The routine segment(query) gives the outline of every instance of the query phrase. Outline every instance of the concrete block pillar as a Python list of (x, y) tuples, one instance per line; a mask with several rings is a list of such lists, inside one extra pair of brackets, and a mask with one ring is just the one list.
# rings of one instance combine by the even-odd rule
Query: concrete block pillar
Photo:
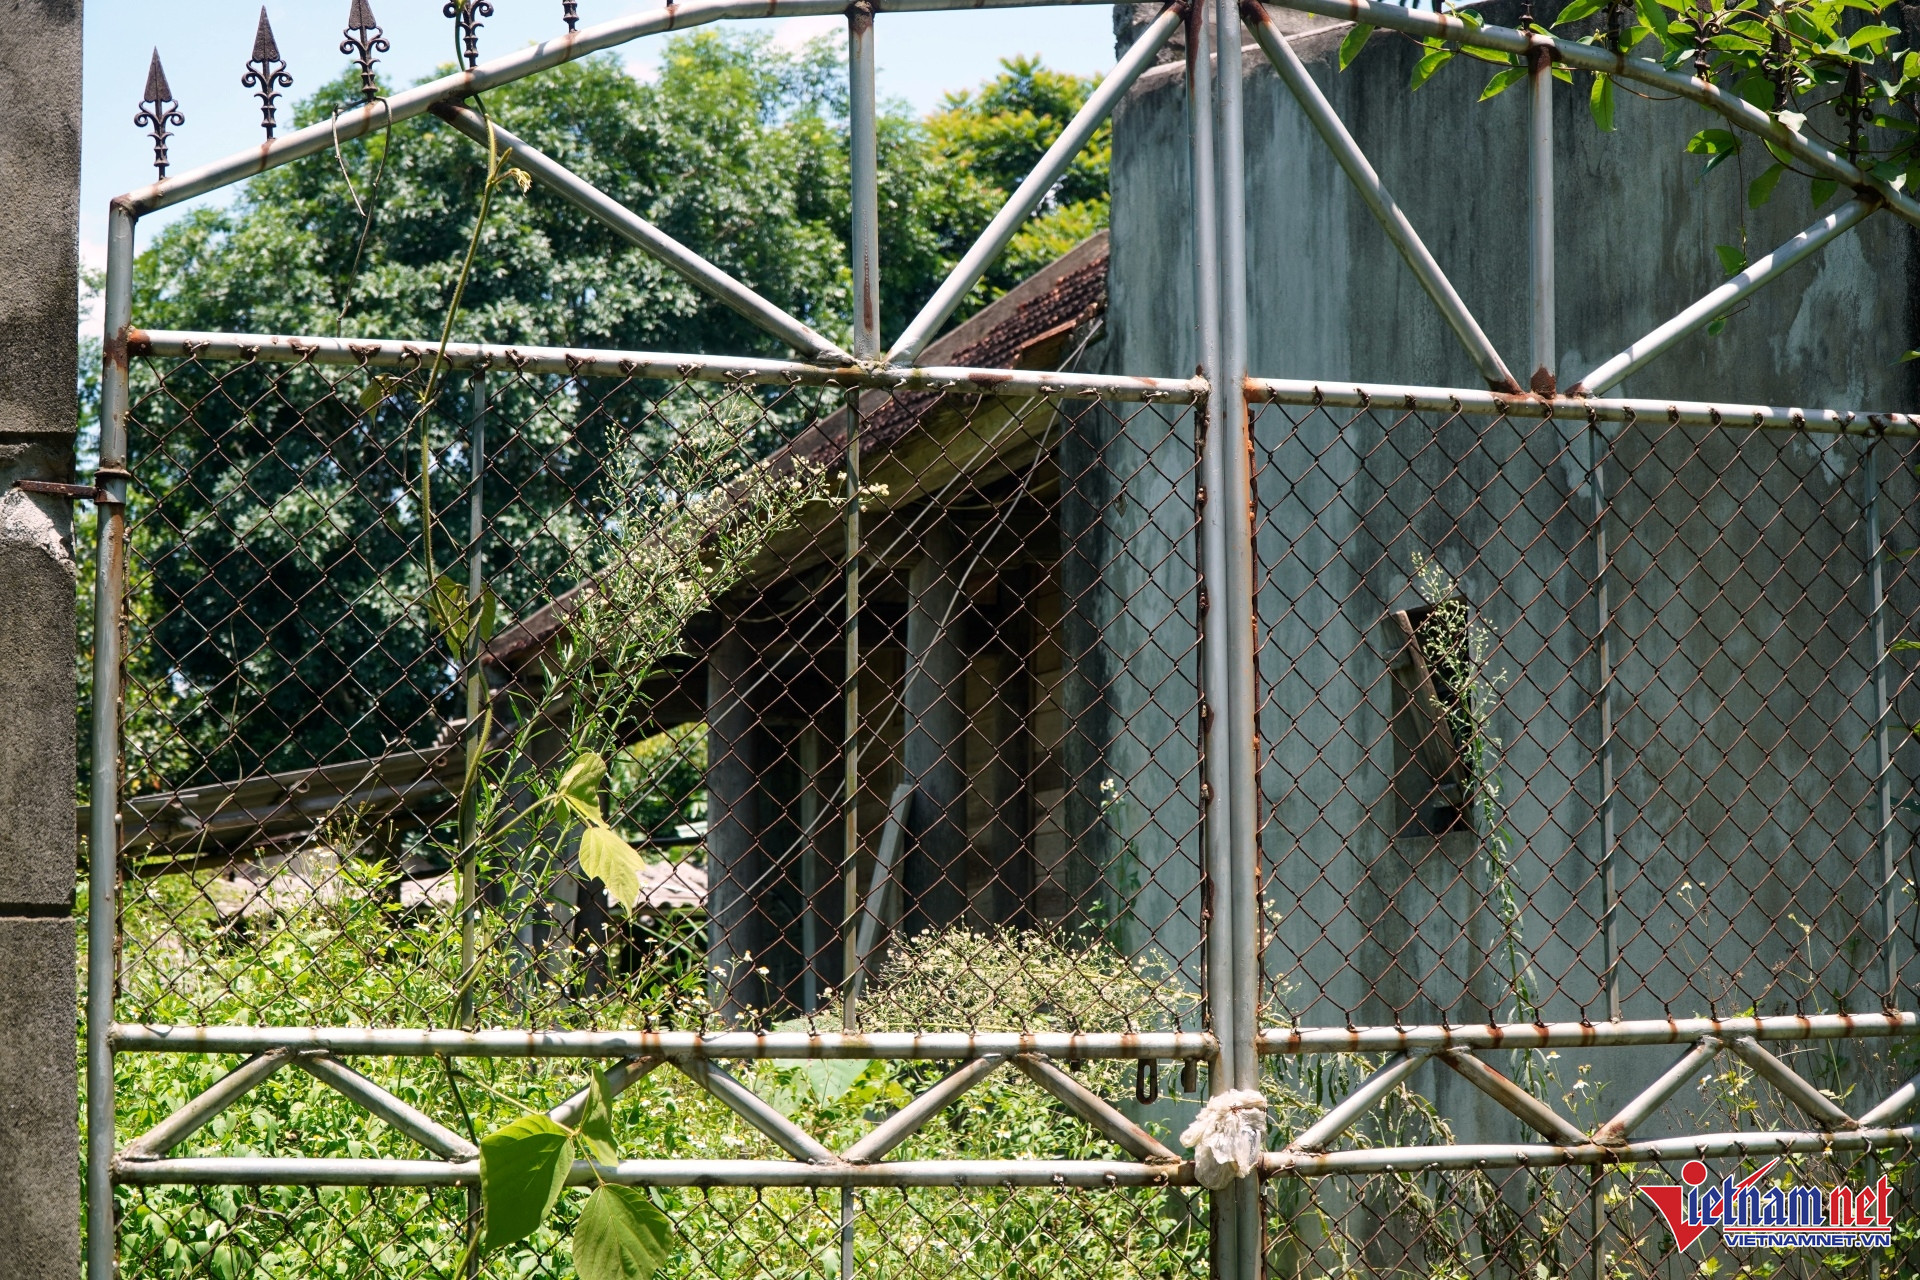
[(976, 657), (983, 695), (978, 727), (983, 739), (984, 759), (975, 772), (976, 800), (983, 814), (975, 841), (975, 861), (985, 868), (988, 881), (984, 891), (975, 893), (976, 908), (989, 922), (1019, 929), (1031, 928), (1034, 885), (1029, 785), (1031, 769), (1031, 683), (1027, 667), (1031, 648), (1030, 618), (1025, 606), (1031, 591), (1031, 572), (1024, 566), (1004, 573), (998, 586), (999, 604), (991, 629), (993, 640)]
[(761, 950), (761, 914), (755, 899), (763, 860), (755, 716), (748, 699), (753, 667), (750, 647), (736, 629), (729, 629), (707, 654), (708, 796), (707, 868), (709, 880), (709, 986), (716, 1009), (728, 1017), (760, 1004), (760, 984), (753, 972)]
[(967, 906), (965, 786), (966, 668), (959, 600), (965, 553), (950, 530), (936, 523), (921, 538), (922, 559), (910, 569), (907, 629), (907, 668), (904, 684), (905, 728), (903, 755), (906, 778), (917, 790), (909, 817), (912, 845), (907, 864), (905, 930), (907, 936), (929, 929), (941, 929), (961, 921)]
[(81, 17), (79, 0), (41, 0), (5, 8), (0, 53), (0, 307), (0, 602), (0, 723), (0, 898), (0, 1114), (0, 1280), (69, 1279), (79, 1271), (80, 1218), (74, 897), (77, 859), (74, 807), (76, 761), (75, 580), (70, 500), (20, 490), (18, 481), (72, 481), (76, 424), (77, 234), (80, 139)]

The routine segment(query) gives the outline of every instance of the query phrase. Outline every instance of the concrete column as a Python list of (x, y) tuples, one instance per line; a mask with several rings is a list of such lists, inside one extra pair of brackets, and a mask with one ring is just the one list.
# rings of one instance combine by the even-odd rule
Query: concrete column
[(947, 927), (962, 919), (967, 903), (965, 786), (966, 662), (962, 643), (959, 594), (964, 552), (949, 529), (936, 522), (921, 538), (922, 559), (910, 570), (907, 630), (907, 669), (904, 682), (905, 734), (903, 752), (905, 775), (917, 790), (909, 818), (912, 844), (907, 864), (905, 935)]
[(79, 1271), (78, 1090), (74, 1031), (76, 850), (73, 788), (76, 768), (75, 583), (70, 502), (15, 489), (20, 480), (71, 481), (76, 424), (77, 232), (80, 138), (81, 16), (78, 0), (6, 6), (0, 50), (0, 305), (0, 602), (0, 718), (7, 726), (0, 743), (0, 1048), (0, 1280), (74, 1276)]
[(982, 914), (993, 923), (1021, 929), (1032, 927), (1033, 875), (1029, 795), (1031, 683), (1027, 667), (1031, 646), (1029, 616), (1024, 606), (1030, 590), (1030, 573), (1023, 567), (1003, 574), (999, 586), (999, 604), (993, 626), (994, 641), (978, 656), (984, 696), (979, 728), (984, 738), (985, 758), (976, 773), (983, 819), (976, 842), (976, 855), (987, 869), (990, 881), (979, 902)]
[(759, 1003), (760, 986), (747, 959), (761, 952), (760, 915), (753, 897), (764, 858), (760, 846), (761, 821), (755, 752), (755, 718), (746, 696), (753, 675), (749, 645), (737, 630), (730, 629), (714, 646), (707, 658), (708, 798), (707, 870), (709, 879), (709, 984), (715, 1008), (730, 1016)]
[(828, 752), (826, 739), (817, 720), (807, 723), (797, 743), (801, 788), (797, 815), (803, 834), (800, 846), (800, 1008), (811, 1013), (818, 1007), (820, 993), (824, 986), (821, 971), (825, 955), (832, 950), (827, 922), (832, 918), (824, 909), (821, 887), (831, 879), (822, 869), (832, 865), (832, 852), (839, 845), (839, 833), (822, 812), (832, 790), (825, 769), (840, 762)]

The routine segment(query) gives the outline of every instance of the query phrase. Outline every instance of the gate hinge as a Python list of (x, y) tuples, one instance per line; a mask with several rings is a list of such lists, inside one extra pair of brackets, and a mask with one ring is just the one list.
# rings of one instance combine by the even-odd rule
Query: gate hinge
[[(101, 484), (89, 485), (37, 480), (17, 480), (13, 487), (24, 492), (107, 504), (111, 504), (117, 501)], [(101, 480), (126, 476), (127, 472), (102, 470), (97, 476)]]

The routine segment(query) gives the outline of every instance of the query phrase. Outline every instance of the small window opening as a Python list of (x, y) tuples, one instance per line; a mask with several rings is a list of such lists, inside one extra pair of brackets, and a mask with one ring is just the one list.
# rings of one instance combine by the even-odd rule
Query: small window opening
[(1388, 620), (1393, 690), (1394, 785), (1397, 835), (1403, 838), (1436, 837), (1472, 828), (1471, 762), (1467, 758), (1472, 729), (1467, 701), (1473, 669), (1470, 634), (1470, 610), (1464, 598), (1452, 597), (1423, 607), (1391, 612)]

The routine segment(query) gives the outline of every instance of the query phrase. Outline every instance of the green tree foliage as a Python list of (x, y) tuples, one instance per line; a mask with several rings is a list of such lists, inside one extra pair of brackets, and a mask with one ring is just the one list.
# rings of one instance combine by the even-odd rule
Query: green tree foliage
[[(455, 672), (426, 616), (427, 562), (445, 569), (466, 555), (466, 426), (474, 405), (466, 376), (371, 382), (324, 371), (192, 363), (136, 381), (134, 629), (129, 701), (131, 785), (148, 790), (425, 744), (462, 706)], [(826, 334), (847, 333), (849, 212), (844, 52), (830, 40), (788, 52), (763, 39), (697, 33), (669, 42), (658, 77), (641, 82), (610, 57), (587, 59), (486, 95), (489, 116)], [(446, 321), (487, 172), (483, 148), (427, 117), (254, 178), (231, 207), (193, 213), (159, 234), (137, 262), (135, 321), (146, 328), (434, 340)], [(545, 190), (495, 189), (451, 336), (460, 341), (784, 356), (781, 345)], [(638, 438), (660, 452), (703, 409), (699, 398), (660, 384), (494, 378), (486, 485), (488, 576), (506, 622), (551, 599), (604, 509), (604, 467), (615, 448)], [(956, 95), (924, 122), (891, 105), (881, 119), (883, 326), (900, 330), (1091, 90), (1092, 82), (1015, 59), (976, 93)], [(1104, 130), (968, 306), (977, 307), (1105, 222), (1108, 144)], [(768, 393), (761, 447), (773, 448), (827, 400)], [(434, 474), (432, 547), (423, 547), (418, 423), (429, 386), (436, 402), (424, 412)], [(358, 102), (357, 76), (345, 75), (297, 108), (303, 125)]]
[[(952, 251), (962, 251), (988, 218), (1027, 175), (1091, 93), (1094, 80), (1046, 69), (1037, 57), (1003, 59), (1001, 72), (976, 91), (948, 94), (941, 110), (929, 117), (925, 126), (932, 152), (948, 168), (955, 186), (968, 194), (964, 207), (968, 219), (950, 228)], [(975, 306), (1006, 290), (1108, 224), (1111, 122), (1103, 123), (1045, 200), (1036, 216), (1021, 230), (972, 300)]]

